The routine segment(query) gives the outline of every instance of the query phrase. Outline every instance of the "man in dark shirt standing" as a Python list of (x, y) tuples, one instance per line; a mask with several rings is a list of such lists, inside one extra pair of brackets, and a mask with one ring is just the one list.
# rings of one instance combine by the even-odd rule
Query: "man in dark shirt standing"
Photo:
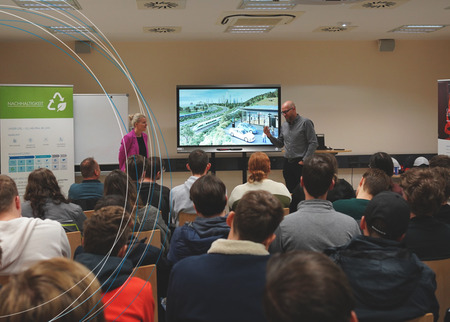
[(279, 148), (285, 147), (285, 163), (283, 169), (283, 174), (287, 187), (290, 192), (299, 184), (302, 172), (303, 162), (304, 158), (313, 154), (318, 146), (318, 143), (313, 122), (310, 120), (297, 114), (295, 104), (291, 101), (286, 101), (281, 108), (281, 112), (284, 116), (286, 120), (281, 126), (278, 138), (273, 137), (268, 127), (264, 126), (264, 132), (272, 143)]

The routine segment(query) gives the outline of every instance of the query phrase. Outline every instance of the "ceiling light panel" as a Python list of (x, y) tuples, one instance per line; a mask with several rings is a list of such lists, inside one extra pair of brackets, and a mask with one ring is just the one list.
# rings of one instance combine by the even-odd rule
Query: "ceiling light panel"
[(16, 5), (23, 8), (34, 10), (81, 10), (81, 7), (76, 0), (12, 0)]
[(248, 26), (263, 25), (281, 25), (288, 24), (292, 22), (304, 13), (299, 11), (281, 12), (272, 12), (270, 13), (266, 11), (251, 11), (246, 12), (240, 11), (236, 11), (232, 12), (223, 12), (219, 17), (216, 24), (223, 25), (244, 25)]
[(254, 33), (252, 34), (259, 33), (266, 33), (273, 29), (274, 25), (269, 25), (249, 26), (244, 26), (234, 25), (236, 26), (231, 26), (226, 29), (225, 32), (228, 33), (241, 34), (245, 34)]
[(404, 25), (389, 31), (395, 33), (427, 33), (434, 32), (443, 28), (447, 26), (445, 25)]
[(58, 34), (71, 34), (90, 33), (96, 33), (96, 29), (92, 26), (47, 26), (46, 29), (53, 33)]
[(277, 1), (267, 0), (243, 0), (237, 9), (254, 10), (290, 10), (294, 8), (297, 4), (298, 3), (294, 0), (281, 0)]
[(299, 4), (314, 5), (330, 5), (343, 4), (347, 4), (359, 2), (364, 1), (365, 0), (297, 0), (298, 5)]

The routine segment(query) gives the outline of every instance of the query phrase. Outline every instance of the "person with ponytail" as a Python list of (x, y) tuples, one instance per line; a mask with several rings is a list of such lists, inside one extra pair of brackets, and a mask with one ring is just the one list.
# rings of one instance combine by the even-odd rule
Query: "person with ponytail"
[(228, 203), (230, 210), (234, 210), (242, 196), (248, 191), (257, 190), (264, 190), (273, 194), (281, 203), (284, 208), (289, 207), (291, 200), (291, 195), (289, 191), (283, 183), (277, 182), (267, 178), (270, 171), (270, 158), (263, 152), (256, 152), (251, 155), (248, 164), (248, 170), (250, 174), (247, 183), (236, 186), (231, 193)]

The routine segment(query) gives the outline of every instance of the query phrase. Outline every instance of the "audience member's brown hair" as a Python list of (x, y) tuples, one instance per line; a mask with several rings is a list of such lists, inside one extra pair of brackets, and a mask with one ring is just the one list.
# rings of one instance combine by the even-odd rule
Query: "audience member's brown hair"
[(18, 192), (17, 187), (13, 179), (5, 175), (0, 175), (0, 213), (7, 211), (11, 206), (13, 202), (14, 198), (18, 196)]
[(43, 208), (49, 197), (55, 204), (66, 203), (70, 203), (64, 196), (61, 191), (56, 178), (51, 170), (44, 168), (40, 168), (31, 172), (28, 177), (28, 181), (24, 197), (24, 200), (29, 201), (35, 218), (40, 218), (44, 219), (45, 213)]
[(147, 160), (141, 155), (133, 155), (128, 157), (127, 162), (127, 174), (131, 180), (136, 181), (142, 179), (143, 174), (145, 170), (145, 165)]
[(349, 322), (355, 305), (352, 290), (345, 274), (340, 267), (330, 260), (326, 255), (317, 252), (293, 251), (284, 254), (280, 253), (273, 255), (268, 262), (266, 275), (267, 279), (264, 296), (264, 309), (269, 322)]
[(429, 170), (436, 176), (438, 180), (442, 180), (445, 184), (445, 199), (443, 203), (445, 203), (450, 197), (450, 168), (438, 167), (434, 167)]
[(33, 321), (49, 321), (54, 319), (58, 321), (79, 321), (83, 320), (96, 321), (104, 321), (101, 299), (100, 285), (93, 274), (83, 265), (65, 258), (55, 258), (39, 262), (20, 274), (11, 277), (8, 283), (0, 289), (0, 311), (1, 321), (10, 322)]
[(104, 184), (104, 196), (113, 195), (120, 195), (126, 198), (126, 202), (127, 206), (126, 208), (128, 212), (132, 212), (134, 207), (138, 206), (139, 207), (141, 206), (141, 202), (138, 196), (137, 192), (136, 183), (133, 183), (127, 175), (122, 171), (118, 169), (115, 169), (108, 174), (105, 179)]
[(429, 167), (432, 168), (437, 167), (450, 168), (450, 156), (446, 155), (435, 155), (437, 156), (433, 156), (429, 161)]
[(284, 215), (282, 206), (279, 200), (270, 193), (262, 190), (246, 192), (241, 199), (235, 211), (235, 215), (233, 223), (233, 228), (239, 236), (239, 240), (247, 240), (259, 243), (263, 242), (272, 235), (283, 219)]
[(250, 172), (250, 176), (248, 178), (248, 182), (252, 183), (253, 182), (259, 182), (266, 178), (270, 171), (270, 160), (268, 156), (263, 152), (257, 152), (252, 154), (248, 162), (248, 171)]
[(153, 181), (155, 181), (157, 177), (158, 172), (161, 173), (164, 171), (164, 166), (161, 166), (161, 161), (159, 157), (152, 157), (146, 160), (148, 161), (145, 164), (145, 178), (149, 178)]
[(445, 192), (446, 184), (443, 178), (438, 176), (434, 175), (432, 169), (426, 168), (412, 168), (401, 175), (401, 186), (403, 189), (404, 195), (410, 207), (413, 214), (417, 216), (431, 216), (437, 212), (445, 199)]
[(188, 164), (191, 171), (193, 175), (202, 175), (205, 171), (207, 167), (209, 162), (209, 158), (207, 154), (203, 150), (197, 149), (196, 149), (189, 154), (188, 160)]
[(309, 194), (315, 198), (317, 198), (325, 194), (329, 190), (332, 180), (336, 180), (337, 166), (337, 162), (334, 156), (327, 154), (315, 154), (306, 158), (305, 157), (302, 175), (303, 181), (304, 186)]
[(364, 188), (368, 193), (374, 196), (381, 192), (385, 191), (390, 190), (391, 186), (391, 178), (383, 171), (379, 169), (373, 168), (375, 169), (368, 169), (363, 175), (364, 180), (365, 178)]
[(80, 171), (83, 178), (90, 178), (95, 176), (96, 174), (95, 172), (97, 169), (100, 170), (98, 163), (96, 162), (94, 158), (90, 157), (89, 157), (85, 159), (80, 163)]
[(132, 222), (129, 214), (125, 211), (123, 207), (115, 206), (106, 206), (96, 211), (94, 215), (87, 219), (84, 224), (84, 239), (83, 244), (85, 252), (100, 255), (106, 255), (111, 251), (110, 256), (116, 256), (121, 248), (127, 243), (131, 229)]

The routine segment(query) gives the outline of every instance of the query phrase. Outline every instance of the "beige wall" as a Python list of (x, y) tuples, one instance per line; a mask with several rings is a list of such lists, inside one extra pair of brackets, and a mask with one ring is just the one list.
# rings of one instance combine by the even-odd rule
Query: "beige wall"
[[(391, 153), (437, 153), (437, 80), (450, 77), (450, 41), (397, 41), (395, 52), (379, 52), (376, 40), (369, 42), (308, 42), (264, 41), (178, 42), (164, 42), (118, 43), (114, 44), (127, 65), (154, 114), (164, 137), (169, 157), (176, 159), (176, 85), (203, 84), (235, 84), (239, 83), (282, 84), (282, 100), (294, 100), (297, 104), (299, 112), (313, 120), (317, 132), (326, 134), (326, 144), (333, 147), (353, 149), (352, 154), (370, 154), (381, 150)], [(9, 84), (21, 83), (26, 84), (44, 83), (57, 84), (74, 84), (74, 93), (100, 93), (101, 89), (95, 80), (79, 65), (56, 48), (43, 42), (0, 42), (0, 83)], [(109, 93), (130, 93), (130, 113), (138, 110), (137, 101), (125, 76), (99, 53), (94, 51), (90, 54), (80, 54)], [(240, 175), (238, 171), (233, 177), (233, 182), (240, 183)]]

